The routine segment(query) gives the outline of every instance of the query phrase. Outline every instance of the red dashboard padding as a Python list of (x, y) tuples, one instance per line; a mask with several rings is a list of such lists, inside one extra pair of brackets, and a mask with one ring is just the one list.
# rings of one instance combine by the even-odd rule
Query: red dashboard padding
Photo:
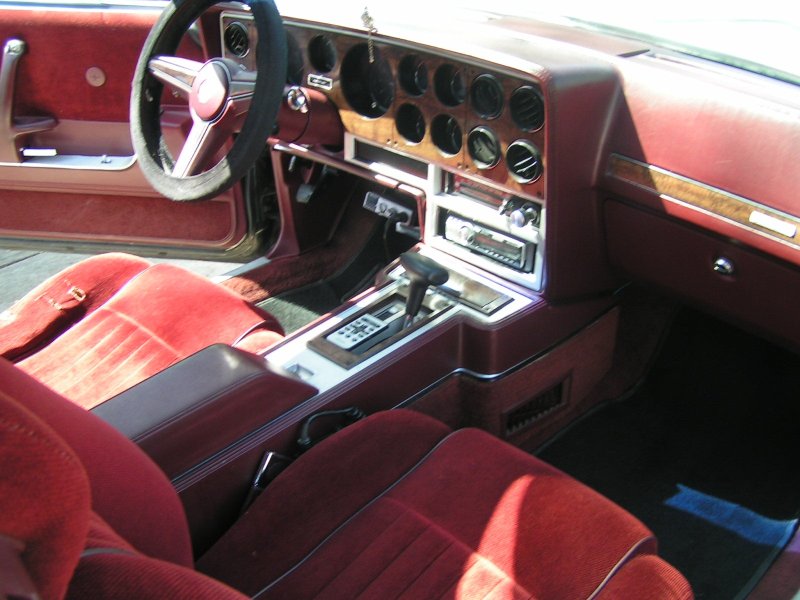
[(109, 253), (86, 259), (61, 271), (35, 288), (0, 316), (0, 356), (12, 360), (17, 360), (27, 353), (34, 351), (106, 302), (126, 283), (136, 275), (150, 266), (149, 262), (139, 257), (120, 253)]
[[(61, 441), (53, 431), (12, 397), (5, 384), (0, 392), (0, 469), (0, 534), (10, 539), (5, 543), (25, 545), (21, 557), (24, 568), (42, 598), (59, 598), (63, 596), (83, 546), (89, 524), (90, 502), (89, 482), (78, 458), (68, 446)], [(5, 381), (9, 371), (15, 370), (10, 364), (0, 358), (0, 380)], [(0, 585), (7, 586), (9, 564), (5, 562), (0, 567), (5, 577), (0, 577)]]
[[(168, 264), (158, 264), (143, 270), (126, 284), (109, 300), (38, 352), (18, 363), (23, 370), (84, 408), (91, 408), (190, 355), (214, 343), (233, 344), (242, 341), (251, 350), (262, 350), (283, 339), (281, 327), (273, 317), (249, 303), (233, 292), (185, 270)], [(244, 339), (249, 334), (257, 336), (257, 344), (250, 344)]]

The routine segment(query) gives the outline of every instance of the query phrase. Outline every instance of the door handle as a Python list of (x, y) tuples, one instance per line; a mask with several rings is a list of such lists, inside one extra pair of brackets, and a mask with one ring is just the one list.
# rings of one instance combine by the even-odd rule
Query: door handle
[(18, 163), (23, 161), (18, 147), (17, 139), (22, 136), (52, 129), (59, 123), (56, 118), (45, 116), (32, 116), (14, 117), (13, 110), (14, 91), (16, 72), (20, 61), (28, 46), (23, 40), (15, 39), (8, 39), (4, 45), (2, 59), (0, 66), (0, 162), (11, 163)]

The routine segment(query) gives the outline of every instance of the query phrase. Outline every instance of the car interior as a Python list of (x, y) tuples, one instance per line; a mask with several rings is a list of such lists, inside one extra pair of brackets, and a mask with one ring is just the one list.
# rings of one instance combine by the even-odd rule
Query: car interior
[[(785, 599), (800, 594), (800, 483), (794, 426), (799, 409), (800, 291), (800, 79), (726, 63), (615, 29), (489, 8), (368, 6), (195, 0), (80, 5), (0, 1), (0, 247), (92, 254), (41, 282), (0, 316), (0, 598), (298, 598)], [(213, 281), (157, 257), (232, 261), (229, 274)]]

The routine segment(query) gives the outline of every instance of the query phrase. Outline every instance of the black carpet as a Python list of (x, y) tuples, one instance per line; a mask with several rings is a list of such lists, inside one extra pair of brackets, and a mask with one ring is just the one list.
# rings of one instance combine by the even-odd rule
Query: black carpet
[(748, 592), (793, 533), (800, 504), (797, 425), (800, 414), (800, 357), (698, 313), (684, 311), (678, 316), (655, 365), (642, 388), (629, 400), (605, 407), (580, 422), (538, 454), (543, 458), (620, 504), (651, 528), (659, 540), (660, 555), (684, 573), (700, 599), (731, 599)]

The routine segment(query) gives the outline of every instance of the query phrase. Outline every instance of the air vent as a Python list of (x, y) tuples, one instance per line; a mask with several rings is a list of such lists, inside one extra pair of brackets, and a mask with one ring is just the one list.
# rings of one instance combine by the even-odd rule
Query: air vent
[(539, 178), (542, 172), (542, 165), (540, 155), (536, 147), (530, 142), (526, 140), (518, 140), (509, 145), (506, 154), (506, 158), (509, 170), (516, 181), (526, 184), (534, 181)]
[(484, 119), (493, 119), (497, 117), (501, 114), (503, 106), (503, 91), (501, 85), (494, 76), (487, 74), (482, 74), (474, 80), (470, 92), (472, 108), (478, 116)]
[(534, 131), (539, 129), (543, 126), (545, 117), (544, 110), (544, 103), (538, 90), (530, 86), (524, 86), (514, 91), (510, 99), (510, 110), (512, 118), (517, 126), (524, 131)]
[(563, 390), (563, 381), (554, 387), (542, 393), (526, 403), (514, 409), (506, 415), (506, 422), (505, 431), (506, 437), (513, 435), (529, 427), (551, 413), (565, 405)]
[(249, 48), (249, 38), (247, 30), (245, 26), (238, 22), (233, 22), (226, 27), (224, 31), (224, 42), (226, 47), (233, 55), (241, 58), (247, 55)]

